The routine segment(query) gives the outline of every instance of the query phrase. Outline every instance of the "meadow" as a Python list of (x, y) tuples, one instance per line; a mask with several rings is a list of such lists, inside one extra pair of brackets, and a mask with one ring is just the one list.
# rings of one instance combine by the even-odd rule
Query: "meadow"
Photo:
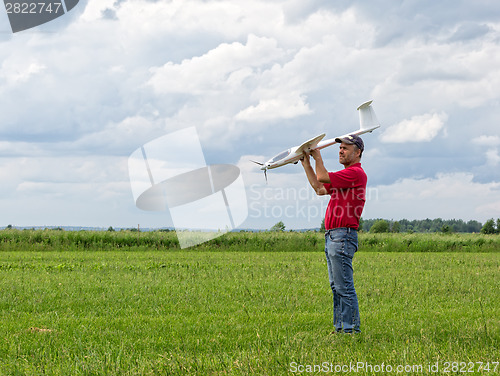
[(190, 249), (180, 250), (174, 233), (32, 231), (0, 230), (0, 375), (207, 375), (382, 374), (499, 374), (500, 313), (500, 236), (472, 234), (360, 234), (360, 251), (354, 257), (355, 279), (360, 303), (362, 333), (358, 335), (332, 334), (332, 306), (323, 249), (323, 235), (318, 233), (231, 233)]

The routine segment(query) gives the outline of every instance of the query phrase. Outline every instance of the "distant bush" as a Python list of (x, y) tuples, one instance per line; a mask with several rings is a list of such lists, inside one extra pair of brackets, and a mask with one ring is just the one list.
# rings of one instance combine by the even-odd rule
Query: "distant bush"
[(371, 227), (369, 231), (371, 233), (385, 233), (389, 232), (389, 224), (386, 220), (380, 219), (382, 220), (377, 220)]
[(277, 232), (281, 232), (285, 231), (285, 227), (286, 228), (283, 222), (281, 221), (275, 224), (275, 225), (271, 227), (270, 231)]
[(495, 223), (493, 219), (489, 219), (491, 220), (486, 221), (482, 228), (480, 232), (483, 234), (494, 234), (497, 232), (495, 228)]

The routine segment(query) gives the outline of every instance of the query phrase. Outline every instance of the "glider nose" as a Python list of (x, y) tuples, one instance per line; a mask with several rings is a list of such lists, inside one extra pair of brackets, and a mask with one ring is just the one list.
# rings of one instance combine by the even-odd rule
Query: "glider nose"
[(251, 161), (261, 166), (260, 170), (264, 171), (265, 176), (266, 180), (266, 184), (267, 182), (267, 169), (269, 168), (270, 164), (268, 163), (263, 163), (255, 161)]

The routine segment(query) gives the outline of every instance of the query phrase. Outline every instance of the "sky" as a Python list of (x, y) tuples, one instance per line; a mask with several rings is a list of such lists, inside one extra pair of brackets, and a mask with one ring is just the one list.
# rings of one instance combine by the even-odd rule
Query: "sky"
[[(135, 204), (127, 165), (130, 156), (144, 144), (177, 131), (195, 127), (206, 163), (238, 165), (246, 191), (248, 218), (238, 227), (266, 229), (281, 220), (288, 229), (319, 227), (329, 198), (316, 196), (308, 184), (300, 163), (269, 171), (267, 185), (262, 172), (251, 160), (264, 162), (280, 152), (324, 132), (329, 139), (359, 128), (357, 106), (371, 99), (382, 128), (364, 136), (365, 148), (361, 163), (368, 176), (367, 198), (363, 218), (410, 219), (440, 218), (484, 221), (500, 217), (500, 5), (495, 1), (421, 1), (231, 0), (83, 0), (69, 13), (45, 25), (13, 34), (4, 7), (0, 11), (0, 226), (170, 227), (173, 221), (169, 212), (141, 211)], [(322, 151), (326, 167), (332, 172), (344, 167), (338, 163), (338, 144)], [(185, 159), (180, 151), (178, 161)]]

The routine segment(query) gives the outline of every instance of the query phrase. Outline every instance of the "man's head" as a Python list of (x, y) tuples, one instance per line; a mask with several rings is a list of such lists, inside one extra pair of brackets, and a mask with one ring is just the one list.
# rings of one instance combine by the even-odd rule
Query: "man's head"
[(341, 144), (339, 152), (339, 162), (346, 167), (359, 162), (361, 158), (362, 154), (364, 150), (364, 145), (363, 141), (359, 136), (353, 135), (349, 135), (341, 138), (336, 138), (335, 141)]

